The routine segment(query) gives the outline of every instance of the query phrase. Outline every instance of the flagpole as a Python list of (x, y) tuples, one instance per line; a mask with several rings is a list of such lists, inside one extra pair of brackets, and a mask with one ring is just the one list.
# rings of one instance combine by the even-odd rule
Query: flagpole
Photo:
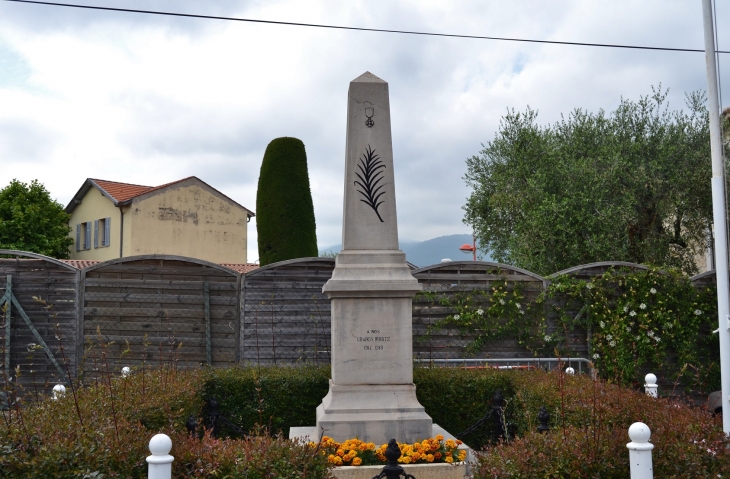
[(721, 377), (723, 424), (723, 429), (726, 434), (730, 434), (730, 311), (728, 273), (727, 235), (725, 201), (724, 167), (720, 121), (720, 109), (718, 95), (716, 52), (713, 13), (711, 0), (702, 0), (707, 81), (708, 85), (708, 102), (712, 165), (712, 194), (715, 237), (715, 266), (717, 287)]

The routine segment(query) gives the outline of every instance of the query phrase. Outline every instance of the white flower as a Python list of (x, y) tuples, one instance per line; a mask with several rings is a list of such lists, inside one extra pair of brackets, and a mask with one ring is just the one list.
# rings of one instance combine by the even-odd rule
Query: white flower
[(524, 310), (521, 310), (520, 308), (519, 313), (520, 314), (524, 315), (525, 314)]
[(651, 288), (650, 291), (651, 294), (656, 294), (657, 290), (655, 288)]
[(673, 324), (668, 322), (663, 326), (667, 329), (671, 329), (673, 326)]
[(547, 342), (551, 341), (551, 336), (549, 335), (545, 335), (544, 338), (545, 341)]
[(501, 305), (504, 305), (505, 303), (504, 299), (500, 299), (499, 302)]
[(457, 314), (452, 317), (456, 320), (459, 320), (460, 319), (460, 315), (458, 314)]
[(635, 317), (637, 313), (633, 310), (631, 311), (630, 311), (629, 315), (633, 317), (634, 315)]
[(609, 340), (609, 341), (613, 339), (613, 336), (609, 334), (609, 335), (606, 336), (607, 340)]
[(646, 309), (646, 305), (645, 303), (641, 303), (639, 307), (643, 310)]
[(481, 316), (482, 314), (483, 316), (484, 311), (480, 308), (476, 311), (477, 314)]
[(615, 347), (616, 343), (615, 341), (610, 341), (609, 345), (612, 347)]
[(656, 336), (654, 337), (655, 341), (660, 342), (660, 337)]
[(630, 326), (626, 326), (625, 330), (628, 332), (632, 331), (631, 330)]
[(649, 337), (653, 337), (654, 336), (654, 332), (651, 330), (650, 331), (649, 330), (647, 334)]
[(600, 320), (599, 324), (601, 328), (605, 328), (605, 322), (601, 321)]
[(637, 340), (635, 341), (640, 341), (641, 339), (641, 337), (637, 335), (635, 339)]
[(702, 315), (702, 311), (698, 309), (697, 308), (694, 312), (694, 314), (698, 316), (701, 315)]
[(517, 308), (520, 309), (522, 308), (521, 303), (516, 303)]
[(597, 353), (596, 352), (593, 356), (593, 359), (599, 359), (600, 357), (601, 356)]
[(628, 306), (624, 306), (623, 311), (626, 312), (628, 311)]
[(588, 283), (586, 286), (586, 288), (590, 290), (590, 289), (594, 289), (592, 288), (594, 287), (592, 283)]

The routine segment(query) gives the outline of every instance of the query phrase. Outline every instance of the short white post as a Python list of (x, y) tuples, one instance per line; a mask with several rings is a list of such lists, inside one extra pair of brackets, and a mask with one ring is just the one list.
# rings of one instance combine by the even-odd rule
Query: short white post
[(575, 373), (575, 372), (574, 368), (570, 367), (569, 367), (565, 369), (565, 373), (569, 375), (574, 375)]
[(131, 369), (128, 367), (126, 366), (122, 368), (121, 373), (122, 377), (125, 378), (129, 376), (131, 372)]
[(157, 434), (149, 441), (149, 449), (152, 455), (145, 458), (148, 464), (148, 479), (171, 479), (172, 475), (172, 464), (174, 457), (168, 454), (172, 447), (172, 441), (166, 434)]
[(658, 391), (657, 378), (654, 374), (650, 373), (645, 376), (645, 394), (650, 397), (657, 398), (658, 396)]
[(53, 400), (57, 400), (65, 396), (66, 390), (65, 386), (61, 384), (58, 384), (53, 387), (52, 392), (52, 398)]
[(655, 445), (648, 442), (651, 434), (649, 427), (645, 424), (641, 422), (636, 422), (630, 426), (628, 433), (632, 442), (628, 443), (630, 466), (630, 479), (653, 479), (652, 454), (651, 452)]

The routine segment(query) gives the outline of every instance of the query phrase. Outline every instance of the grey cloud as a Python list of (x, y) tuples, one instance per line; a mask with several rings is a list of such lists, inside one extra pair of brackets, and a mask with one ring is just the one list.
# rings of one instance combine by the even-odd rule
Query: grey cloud
[(56, 145), (58, 138), (56, 133), (33, 121), (21, 119), (0, 119), (0, 159), (3, 163), (22, 162), (42, 162)]

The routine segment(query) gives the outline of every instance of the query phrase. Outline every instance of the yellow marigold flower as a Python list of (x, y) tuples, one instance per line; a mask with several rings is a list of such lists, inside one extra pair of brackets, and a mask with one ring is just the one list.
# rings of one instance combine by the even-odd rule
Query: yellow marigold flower
[(334, 460), (336, 456), (335, 456), (331, 454), (328, 457), (328, 462), (330, 463), (334, 463)]
[(359, 466), (363, 463), (362, 462), (361, 458), (357, 457), (353, 459), (352, 464), (354, 466)]
[(341, 466), (343, 462), (341, 458), (339, 456), (335, 456), (333, 461), (335, 465), (340, 466)]
[(451, 457), (446, 457), (445, 460), (446, 463), (453, 463), (453, 458)]
[(448, 439), (445, 443), (446, 447), (450, 448), (454, 448), (456, 447), (456, 443), (451, 439)]
[(344, 450), (342, 449), (337, 449), (336, 454), (341, 457), (342, 456), (345, 454)]
[(358, 445), (358, 449), (361, 451), (365, 451), (368, 450), (368, 446), (369, 447), (367, 443), (362, 443)]
[(432, 454), (428, 454), (426, 457), (427, 462), (431, 463), (432, 462), (434, 461), (434, 455)]
[(411, 458), (410, 456), (406, 456), (402, 458), (402, 462), (406, 464), (409, 464), (411, 462)]
[(375, 444), (371, 442), (369, 443), (368, 444), (368, 450), (375, 450)]
[(459, 460), (462, 461), (465, 459), (466, 455), (466, 451), (464, 451), (462, 450), (459, 454)]
[(442, 441), (444, 438), (444, 436), (440, 434), (439, 434), (435, 436), (435, 439), (438, 441)]
[(414, 462), (419, 460), (421, 457), (421, 453), (417, 452), (415, 452), (411, 457)]

